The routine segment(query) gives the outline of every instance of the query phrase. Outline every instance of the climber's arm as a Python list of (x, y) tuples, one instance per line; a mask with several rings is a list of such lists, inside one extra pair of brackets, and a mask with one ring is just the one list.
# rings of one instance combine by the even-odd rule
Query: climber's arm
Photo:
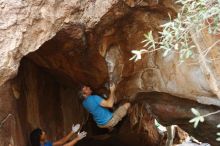
[(110, 88), (110, 94), (108, 98), (109, 99), (103, 99), (100, 104), (102, 106), (108, 108), (112, 108), (114, 103), (115, 91), (115, 85), (113, 84)]

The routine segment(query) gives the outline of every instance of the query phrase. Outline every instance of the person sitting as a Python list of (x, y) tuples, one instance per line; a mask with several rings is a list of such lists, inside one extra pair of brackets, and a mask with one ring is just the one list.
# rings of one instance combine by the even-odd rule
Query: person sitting
[(122, 105), (112, 113), (108, 108), (112, 108), (114, 103), (114, 99), (115, 85), (113, 84), (110, 88), (110, 94), (108, 98), (109, 99), (104, 99), (101, 97), (97, 95), (92, 95), (93, 90), (92, 90), (90, 86), (86, 85), (83, 85), (81, 88), (81, 94), (84, 100), (83, 101), (83, 106), (88, 112), (92, 114), (93, 118), (96, 123), (98, 127), (103, 128), (107, 128), (111, 130), (113, 129), (113, 127), (117, 125), (119, 121), (121, 121), (123, 117), (125, 117), (130, 106), (130, 104), (131, 103), (127, 102)]
[(75, 133), (79, 130), (80, 126), (80, 124), (75, 124), (77, 125), (73, 125), (72, 128), (71, 132), (66, 136), (59, 140), (54, 142), (52, 142), (47, 139), (47, 135), (45, 131), (44, 131), (39, 128), (36, 129), (31, 132), (30, 137), (30, 141), (32, 146), (61, 146), (59, 145), (68, 146), (73, 146), (80, 140), (85, 137), (87, 133), (85, 131), (81, 132), (78, 132), (77, 137), (72, 140), (71, 141), (67, 143), (67, 142), (73, 135)]

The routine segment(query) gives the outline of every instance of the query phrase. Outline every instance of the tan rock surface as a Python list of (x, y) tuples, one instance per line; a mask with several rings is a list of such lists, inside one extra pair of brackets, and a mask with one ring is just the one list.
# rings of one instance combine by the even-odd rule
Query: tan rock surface
[(108, 0), (104, 1), (100, 0), (93, 1), (85, 0), (86, 1), (78, 0), (63, 0), (59, 1), (53, 0), (31, 0), (27, 1), (19, 0), (1, 0), (0, 3), (0, 54), (1, 58), (0, 65), (0, 72), (1, 76), (0, 81), (0, 86), (9, 79), (15, 76), (19, 66), (20, 59), (27, 54), (36, 50), (45, 42), (50, 39), (61, 29), (65, 22), (68, 23), (75, 23), (85, 25), (87, 30), (94, 27), (99, 21), (102, 16), (118, 1), (116, 0)]

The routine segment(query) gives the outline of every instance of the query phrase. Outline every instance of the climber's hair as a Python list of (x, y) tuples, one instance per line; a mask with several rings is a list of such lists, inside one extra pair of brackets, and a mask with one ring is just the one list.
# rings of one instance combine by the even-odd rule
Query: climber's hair
[(83, 100), (84, 99), (82, 90), (83, 88), (83, 87), (87, 86), (85, 87), (90, 87), (91, 90), (94, 91), (92, 87), (90, 86), (92, 85), (86, 84), (80, 84), (79, 87), (79, 92), (78, 93), (79, 99)]
[(79, 86), (81, 91), (83, 88), (83, 87), (87, 86), (85, 87), (90, 87), (92, 91), (92, 88), (90, 84), (81, 84)]
[(78, 96), (80, 100), (84, 100), (83, 94), (82, 90), (84, 86), (88, 86), (91, 87), (89, 85), (81, 83), (79, 86), (79, 89)]
[(40, 146), (40, 138), (42, 134), (42, 130), (40, 128), (36, 128), (38, 129), (33, 130), (30, 135), (30, 141), (32, 146)]

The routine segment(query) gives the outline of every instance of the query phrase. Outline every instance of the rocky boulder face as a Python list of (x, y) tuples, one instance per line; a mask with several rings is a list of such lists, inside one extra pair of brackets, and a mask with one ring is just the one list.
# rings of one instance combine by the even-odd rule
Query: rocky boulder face
[(118, 1), (116, 0), (110, 0), (104, 1), (100, 0), (92, 1), (70, 0), (70, 1), (63, 0), (59, 1), (53, 0), (45, 1), (47, 0), (35, 0), (31, 1), (15, 0), (3, 0), (0, 5), (1, 9), (0, 10), (1, 19), (0, 26), (0, 34), (1, 38), (0, 51), (1, 56), (0, 67), (1, 73), (0, 86), (9, 79), (15, 76), (18, 69), (21, 58), (29, 53), (34, 51), (38, 49), (43, 43), (50, 39), (62, 28), (65, 23), (73, 23), (85, 25), (87, 29), (93, 28), (100, 20), (103, 15)]
[[(180, 64), (177, 54), (174, 53), (165, 58), (162, 56), (163, 52), (161, 51), (154, 52), (144, 55), (142, 60), (136, 62), (128, 60), (132, 57), (131, 51), (134, 49), (138, 50), (144, 48), (141, 42), (144, 38), (144, 33), (153, 30), (154, 37), (158, 37), (158, 31), (161, 31), (160, 25), (169, 21), (168, 14), (169, 12), (174, 18), (179, 8), (170, 0), (125, 0), (121, 1), (117, 0), (68, 0), (70, 1), (62, 0), (58, 1), (54, 0), (47, 1), (43, 0), (32, 1), (12, 0), (7, 0), (0, 2), (0, 40), (0, 52), (1, 56), (0, 67), (0, 105), (0, 115), (1, 125), (0, 138), (2, 138), (0, 145), (25, 145), (28, 141), (28, 135), (33, 128), (40, 127), (46, 130), (52, 140), (56, 140), (70, 129), (72, 122), (79, 122), (85, 125), (88, 120), (88, 116), (84, 111), (78, 98), (79, 84), (88, 84), (92, 86), (94, 90), (103, 95), (108, 95), (108, 88), (109, 84), (114, 82), (117, 86), (115, 102), (118, 103), (124, 99), (136, 102), (143, 99), (152, 106), (156, 116), (165, 124), (169, 125), (172, 123), (176, 124), (187, 123), (192, 116), (190, 113), (189, 108), (193, 106), (200, 108), (207, 113), (220, 108), (203, 106), (187, 100), (179, 101), (172, 103), (175, 99), (171, 96), (153, 94), (146, 95), (138, 94), (141, 92), (164, 92), (179, 97), (197, 101), (204, 104), (212, 104), (220, 106), (219, 83), (219, 60), (215, 59), (219, 57), (219, 52), (211, 49), (210, 62), (203, 62), (192, 59)], [(207, 32), (203, 32), (193, 39), (197, 46), (202, 50), (217, 40), (218, 36), (209, 36)], [(215, 123), (207, 123), (211, 128), (215, 129)], [(212, 118), (216, 121), (220, 121), (219, 116)], [(168, 113), (172, 116), (164, 117)], [(177, 111), (171, 111), (175, 109), (175, 106)], [(181, 122), (175, 123), (176, 120)], [(16, 128), (18, 132), (14, 132)]]
[[(145, 9), (137, 7), (115, 23), (108, 28), (109, 32), (101, 38), (101, 42), (99, 48), (99, 50), (109, 65), (110, 77), (119, 85), (118, 90), (118, 96), (123, 95), (126, 99), (127, 97), (134, 98), (137, 92), (147, 92), (156, 91), (169, 93), (173, 95), (194, 100), (204, 104), (211, 104), (220, 105), (219, 98), (219, 78), (218, 65), (219, 61), (214, 59), (220, 54), (218, 53), (214, 53), (214, 48), (211, 52), (211, 54), (216, 54), (208, 57), (213, 62), (202, 62), (197, 59), (187, 59), (184, 63), (180, 63), (178, 54), (172, 53), (166, 57), (162, 57), (163, 51), (161, 50), (144, 55), (143, 56), (142, 60), (135, 62), (128, 60), (132, 57), (130, 51), (134, 49), (138, 50), (142, 49), (144, 44), (140, 42), (144, 40), (143, 34), (151, 30), (153, 31), (155, 37), (159, 36), (156, 32), (160, 31), (160, 25), (167, 21), (167, 13), (175, 14), (174, 10), (164, 4), (164, 8), (160, 5), (153, 7), (149, 11)], [(205, 49), (205, 43), (207, 47), (214, 43), (217, 38), (213, 38), (213, 42), (208, 34), (201, 34), (200, 39), (195, 40), (198, 46), (202, 46), (203, 50)], [(204, 43), (208, 38), (209, 42)], [(105, 26), (100, 25), (101, 28)]]
[[(134, 98), (137, 92), (147, 92), (156, 91), (169, 93), (180, 97), (192, 99), (205, 104), (211, 104), (220, 105), (218, 98), (218, 72), (216, 67), (217, 61), (215, 60), (212, 65), (207, 64), (212, 73), (206, 71), (204, 64), (192, 59), (180, 64), (177, 54), (171, 54), (165, 58), (162, 55), (163, 51), (154, 52), (145, 55), (141, 61), (135, 62), (129, 60), (132, 56), (131, 51), (134, 49), (142, 49), (143, 45), (141, 42), (144, 38), (143, 34), (151, 30), (158, 36), (157, 32), (160, 31), (160, 25), (167, 22), (167, 12), (175, 16), (176, 12), (175, 5), (168, 1), (162, 1), (159, 3), (136, 3), (132, 4), (127, 1), (125, 2), (119, 2), (111, 7), (113, 8), (107, 12), (96, 25), (94, 29), (87, 29), (87, 26), (82, 24), (65, 24), (63, 28), (57, 34), (54, 38), (42, 45), (41, 49), (28, 55), (36, 64), (62, 72), (67, 76), (77, 83), (84, 83), (92, 85), (96, 89), (103, 88), (103, 86), (109, 82), (114, 82), (119, 85), (118, 92), (118, 96), (124, 95), (120, 98)], [(201, 36), (204, 40), (209, 35)], [(213, 77), (210, 80), (209, 76)]]

